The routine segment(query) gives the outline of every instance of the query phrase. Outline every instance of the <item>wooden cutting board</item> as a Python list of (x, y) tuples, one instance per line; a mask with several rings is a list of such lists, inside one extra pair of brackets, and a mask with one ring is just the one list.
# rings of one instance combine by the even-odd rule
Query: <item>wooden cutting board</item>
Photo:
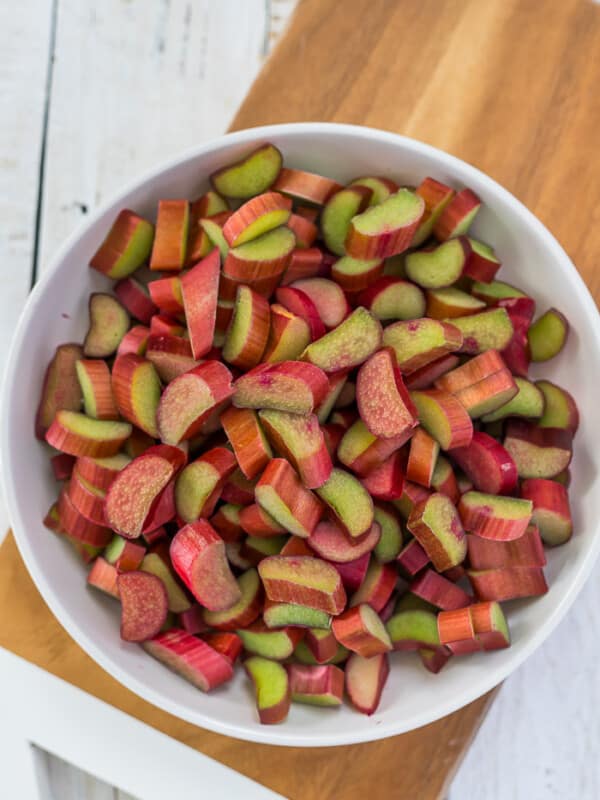
[[(568, 250), (593, 291), (600, 290), (600, 274), (594, 274), (595, 255), (600, 249), (600, 160), (597, 156), (600, 126), (600, 8), (587, 0), (316, 0), (302, 0), (288, 28), (233, 121), (233, 128), (299, 120), (330, 120), (369, 125), (410, 135), (438, 146), (477, 165), (513, 191), (548, 225)], [(11, 535), (0, 548), (0, 607), (11, 611), (0, 615), (0, 645), (177, 739), (213, 757), (294, 800), (352, 800), (365, 797), (434, 800), (442, 797), (491, 700), (490, 694), (450, 716), (417, 731), (383, 741), (331, 749), (277, 748), (240, 742), (197, 728), (160, 711), (125, 689), (100, 668), (67, 635), (45, 605), (27, 573)]]

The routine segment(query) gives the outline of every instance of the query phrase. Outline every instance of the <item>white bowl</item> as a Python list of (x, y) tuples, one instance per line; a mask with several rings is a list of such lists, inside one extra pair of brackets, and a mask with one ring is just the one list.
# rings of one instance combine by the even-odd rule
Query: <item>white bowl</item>
[[(71, 237), (31, 295), (16, 330), (4, 387), (1, 440), (5, 490), (12, 524), (22, 556), (43, 597), (69, 634), (110, 674), (147, 701), (194, 724), (233, 737), (278, 745), (325, 746), (362, 742), (394, 735), (425, 725), (469, 703), (502, 681), (548, 637), (575, 599), (591, 569), (600, 546), (596, 523), (600, 517), (600, 437), (595, 419), (598, 412), (598, 376), (600, 372), (600, 324), (595, 304), (567, 255), (545, 227), (510, 193), (473, 167), (433, 147), (394, 134), (356, 126), (302, 123), (252, 129), (228, 135), (203, 145), (136, 181)], [(495, 247), (503, 263), (500, 277), (517, 284), (536, 298), (539, 311), (556, 304), (573, 323), (565, 353), (547, 366), (533, 371), (569, 388), (579, 403), (581, 422), (572, 469), (571, 495), (576, 533), (568, 544), (549, 552), (547, 574), (551, 590), (543, 598), (507, 604), (513, 643), (508, 650), (453, 659), (437, 677), (426, 672), (413, 654), (393, 654), (391, 672), (378, 712), (368, 718), (348, 708), (323, 710), (294, 705), (285, 724), (270, 727), (259, 725), (247, 680), (240, 669), (233, 682), (206, 696), (136, 647), (119, 639), (118, 609), (113, 600), (85, 587), (85, 571), (69, 546), (43, 528), (42, 519), (57, 493), (45, 449), (33, 436), (34, 417), (45, 367), (57, 343), (82, 340), (87, 325), (87, 298), (91, 290), (108, 289), (110, 282), (86, 266), (119, 209), (127, 207), (151, 216), (160, 197), (195, 197), (207, 187), (206, 175), (268, 140), (281, 148), (287, 165), (322, 173), (344, 182), (361, 174), (384, 174), (410, 185), (429, 175), (457, 186), (469, 185), (485, 202), (474, 226), (474, 233)]]

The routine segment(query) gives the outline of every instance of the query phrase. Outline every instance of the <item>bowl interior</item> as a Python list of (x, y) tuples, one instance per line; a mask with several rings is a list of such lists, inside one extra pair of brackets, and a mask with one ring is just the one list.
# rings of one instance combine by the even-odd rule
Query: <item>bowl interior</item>
[[(202, 147), (140, 181), (81, 229), (62, 250), (50, 272), (32, 294), (15, 337), (5, 388), (2, 440), (5, 485), (10, 514), (21, 552), (46, 601), (76, 641), (118, 680), (151, 702), (191, 722), (235, 737), (287, 745), (330, 745), (364, 741), (400, 733), (432, 721), (473, 700), (503, 679), (549, 634), (578, 592), (599, 548), (596, 526), (600, 513), (598, 432), (595, 419), (600, 352), (597, 310), (567, 256), (542, 225), (506, 191), (472, 167), (430, 147), (391, 134), (350, 126), (298, 124), (251, 130), (228, 136)], [(91, 290), (107, 290), (111, 283), (87, 267), (90, 257), (102, 239), (117, 210), (125, 206), (152, 217), (159, 198), (196, 197), (207, 187), (206, 175), (244, 154), (254, 142), (272, 141), (283, 150), (286, 164), (322, 173), (344, 182), (364, 173), (385, 175), (414, 186), (427, 174), (456, 186), (469, 185), (485, 202), (472, 231), (495, 247), (502, 261), (501, 278), (517, 284), (536, 298), (539, 312), (554, 303), (567, 315), (573, 325), (565, 353), (547, 366), (533, 369), (534, 376), (547, 376), (575, 394), (581, 413), (581, 427), (577, 437), (571, 489), (575, 534), (570, 544), (549, 553), (547, 572), (551, 591), (540, 600), (510, 603), (508, 616), (514, 645), (507, 650), (455, 659), (436, 677), (426, 672), (413, 654), (393, 654), (391, 675), (378, 712), (369, 719), (347, 707), (331, 712), (294, 705), (286, 724), (270, 728), (257, 724), (250, 687), (240, 669), (233, 684), (206, 696), (147, 656), (140, 648), (119, 641), (117, 604), (85, 586), (85, 571), (69, 547), (43, 528), (41, 520), (57, 494), (44, 447), (33, 438), (33, 422), (45, 367), (57, 343), (82, 340), (87, 324), (87, 298)]]

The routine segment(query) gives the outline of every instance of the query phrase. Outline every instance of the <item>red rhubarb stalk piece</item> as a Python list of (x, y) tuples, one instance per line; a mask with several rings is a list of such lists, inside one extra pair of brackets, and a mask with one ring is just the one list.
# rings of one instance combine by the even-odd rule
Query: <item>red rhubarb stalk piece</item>
[(259, 417), (267, 437), (276, 451), (289, 460), (298, 471), (303, 482), (307, 488), (321, 487), (331, 477), (332, 463), (317, 418), (314, 414), (303, 416), (284, 411), (265, 409), (259, 412)]
[(468, 606), (472, 603), (473, 599), (467, 592), (445, 577), (430, 569), (426, 569), (410, 583), (409, 591), (426, 601), (443, 610), (451, 610)]
[(342, 612), (346, 602), (346, 595), (338, 572), (333, 566), (322, 560), (310, 557), (283, 557), (278, 555), (263, 559), (257, 567), (268, 598), (272, 601), (304, 605), (336, 615)]
[(270, 306), (266, 299), (258, 294), (248, 287), (243, 285), (238, 288), (232, 317), (225, 336), (222, 353), (223, 359), (229, 363), (244, 370), (248, 370), (257, 365), (261, 359), (266, 346), (270, 328)]
[(160, 381), (154, 365), (149, 361), (132, 353), (118, 357), (114, 362), (112, 372), (112, 386), (115, 399), (121, 415), (130, 422), (155, 439), (159, 435), (156, 418), (161, 389)]
[(163, 583), (159, 578), (146, 572), (136, 571), (130, 571), (119, 574), (117, 578), (117, 585), (121, 603), (121, 638), (126, 641), (133, 642), (143, 642), (157, 635), (166, 621), (168, 609), (167, 594)]
[(203, 617), (206, 624), (221, 631), (231, 631), (251, 625), (260, 614), (263, 603), (263, 589), (256, 568), (250, 567), (237, 580), (240, 593), (240, 599), (228, 609), (217, 611), (204, 610)]
[(395, 567), (391, 564), (382, 564), (372, 558), (365, 576), (360, 586), (350, 600), (350, 606), (354, 607), (365, 603), (380, 614), (386, 606), (396, 586), (398, 576)]
[(473, 491), (469, 491), (461, 496), (458, 507), (461, 519), (466, 530), (484, 538), (506, 541), (517, 539), (524, 534), (531, 520), (533, 508), (533, 503), (529, 500), (499, 496)]
[(228, 218), (223, 227), (223, 234), (229, 245), (234, 248), (258, 237), (288, 222), (292, 205), (291, 200), (276, 192), (265, 192), (250, 199), (241, 206)]
[(510, 541), (497, 541), (486, 539), (473, 535), (467, 535), (468, 558), (471, 568), (477, 570), (484, 570), (492, 568), (525, 567), (544, 567), (546, 562), (544, 547), (538, 528), (535, 524), (530, 524), (523, 535), (517, 539)]
[(130, 210), (122, 209), (116, 219), (104, 240), (90, 261), (90, 266), (110, 278), (117, 279), (125, 277), (133, 272), (147, 260), (151, 252), (154, 233), (154, 228), (152, 224)]
[(129, 423), (107, 420), (97, 420), (75, 411), (59, 410), (56, 415), (45, 436), (47, 442), (56, 449), (74, 456), (105, 457), (115, 455), (132, 431)]
[(298, 664), (291, 664), (287, 667), (289, 676), (292, 701), (323, 707), (337, 707), (341, 705), (343, 699), (344, 679), (344, 672), (338, 667), (332, 664), (315, 666)]
[(490, 600), (503, 601), (527, 597), (539, 596), (544, 594), (549, 590), (542, 567), (507, 567), (499, 569), (495, 568), (483, 570), (467, 570), (467, 575), (477, 597), (481, 600)]
[(370, 658), (365, 658), (354, 652), (348, 660), (345, 668), (346, 690), (353, 706), (363, 714), (372, 715), (377, 709), (381, 699), (381, 695), (389, 674), (389, 662), (387, 654), (383, 653)]
[(159, 311), (148, 293), (148, 290), (138, 281), (133, 278), (129, 277), (121, 280), (115, 285), (114, 290), (117, 297), (130, 315), (145, 325), (150, 324), (151, 317)]
[(332, 630), (338, 642), (353, 652), (357, 653), (366, 659), (392, 650), (392, 644), (384, 624), (372, 607), (365, 603), (348, 609), (341, 614), (332, 621)]
[(205, 452), (198, 458), (186, 466), (178, 476), (175, 485), (175, 502), (177, 513), (182, 521), (191, 522), (201, 517), (207, 517), (211, 516), (219, 499), (223, 485), (236, 468), (237, 464), (235, 457), (230, 450), (223, 447), (215, 447)]
[(320, 502), (315, 495), (303, 486), (294, 470), (286, 460), (277, 458), (270, 461), (256, 486), (255, 494), (257, 503), (266, 511), (283, 527), (291, 533), (302, 538), (308, 538), (316, 526), (322, 514), (323, 508)]
[(261, 724), (276, 724), (283, 721), (287, 716), (291, 700), (291, 691), (287, 671), (281, 664), (260, 656), (253, 656), (244, 661), (244, 668), (254, 683), (258, 713)]
[(77, 411), (81, 408), (83, 397), (76, 371), (76, 364), (83, 356), (83, 349), (77, 344), (64, 344), (57, 347), (55, 353), (46, 370), (39, 404), (36, 416), (35, 431), (37, 438), (44, 439), (45, 434), (59, 410)]
[(285, 361), (275, 364), (261, 364), (236, 380), (233, 402), (238, 408), (271, 409), (305, 415), (311, 413), (322, 401), (329, 390), (329, 382), (325, 373), (318, 367), (302, 361)]
[[(429, 488), (431, 485), (433, 474), (438, 456), (440, 446), (437, 441), (430, 436), (423, 428), (417, 428), (414, 433), (410, 441), (410, 446), (408, 460), (406, 466), (406, 478), (413, 482)], [(401, 496), (402, 492), (395, 498), (391, 497), (386, 499), (396, 499)]]
[(371, 356), (359, 369), (356, 383), (357, 401), (360, 415), (370, 432), (375, 436), (381, 438), (393, 438), (403, 436), (417, 426), (417, 411), (403, 382), (393, 351), (388, 347)]
[(189, 202), (185, 200), (160, 200), (158, 207), (156, 227), (152, 252), (149, 265), (151, 270), (174, 271), (181, 270), (186, 261), (188, 233), (189, 227)]
[(369, 530), (362, 537), (352, 539), (338, 523), (325, 520), (318, 524), (307, 541), (310, 548), (322, 558), (329, 561), (340, 563), (352, 562), (373, 550), (379, 540), (381, 532), (378, 524), (374, 522)]
[(119, 600), (119, 592), (117, 582), (118, 575), (116, 567), (108, 562), (103, 557), (98, 556), (94, 561), (87, 577), (87, 584)]
[(510, 455), (503, 446), (485, 432), (478, 431), (473, 434), (471, 442), (468, 446), (456, 448), (449, 450), (449, 454), (472, 482), (475, 489), (488, 494), (503, 495), (511, 494), (515, 490), (518, 478), (516, 465)]
[(182, 296), (193, 355), (194, 359), (199, 359), (211, 349), (213, 342), (218, 294), (220, 263), (219, 251), (215, 249), (205, 258), (197, 264), (182, 277), (181, 282)]
[[(400, 452), (396, 451), (387, 459), (368, 473), (361, 481), (363, 486), (374, 499), (391, 501), (401, 498), (404, 484), (404, 457)], [(420, 431), (417, 430), (411, 441), (414, 441), (415, 437)]]
[(148, 653), (201, 690), (207, 692), (219, 685), (231, 679), (233, 675), (233, 668), (229, 659), (197, 637), (190, 634), (183, 630), (174, 628), (158, 634), (150, 640), (145, 642), (143, 646)]
[(466, 539), (461, 520), (453, 504), (446, 496), (439, 493), (434, 493), (414, 507), (406, 525), (425, 550), (438, 571), (443, 571), (459, 564), (463, 561), (466, 555)]
[(521, 497), (533, 503), (532, 523), (538, 527), (541, 537), (546, 545), (555, 546), (563, 544), (571, 538), (573, 527), (567, 488), (556, 481), (545, 479), (530, 478), (521, 483)]

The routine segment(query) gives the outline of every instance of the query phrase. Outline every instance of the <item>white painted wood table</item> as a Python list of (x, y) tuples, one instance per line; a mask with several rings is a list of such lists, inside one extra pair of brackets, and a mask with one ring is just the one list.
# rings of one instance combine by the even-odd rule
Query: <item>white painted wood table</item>
[[(0, 4), (0, 95), (2, 125), (0, 129), (0, 197), (3, 235), (0, 240), (0, 370), (4, 368), (10, 336), (32, 283), (43, 271), (60, 243), (96, 208), (131, 179), (178, 152), (223, 132), (297, 0), (22, 0)], [(597, 675), (600, 635), (600, 567), (596, 569), (578, 602), (548, 641), (503, 687), (452, 785), (450, 800), (538, 800), (542, 798), (594, 800), (600, 796), (600, 681)], [(54, 757), (42, 754), (54, 800), (124, 800), (125, 794)], [(0, 502), (0, 531), (7, 527), (6, 511)]]

